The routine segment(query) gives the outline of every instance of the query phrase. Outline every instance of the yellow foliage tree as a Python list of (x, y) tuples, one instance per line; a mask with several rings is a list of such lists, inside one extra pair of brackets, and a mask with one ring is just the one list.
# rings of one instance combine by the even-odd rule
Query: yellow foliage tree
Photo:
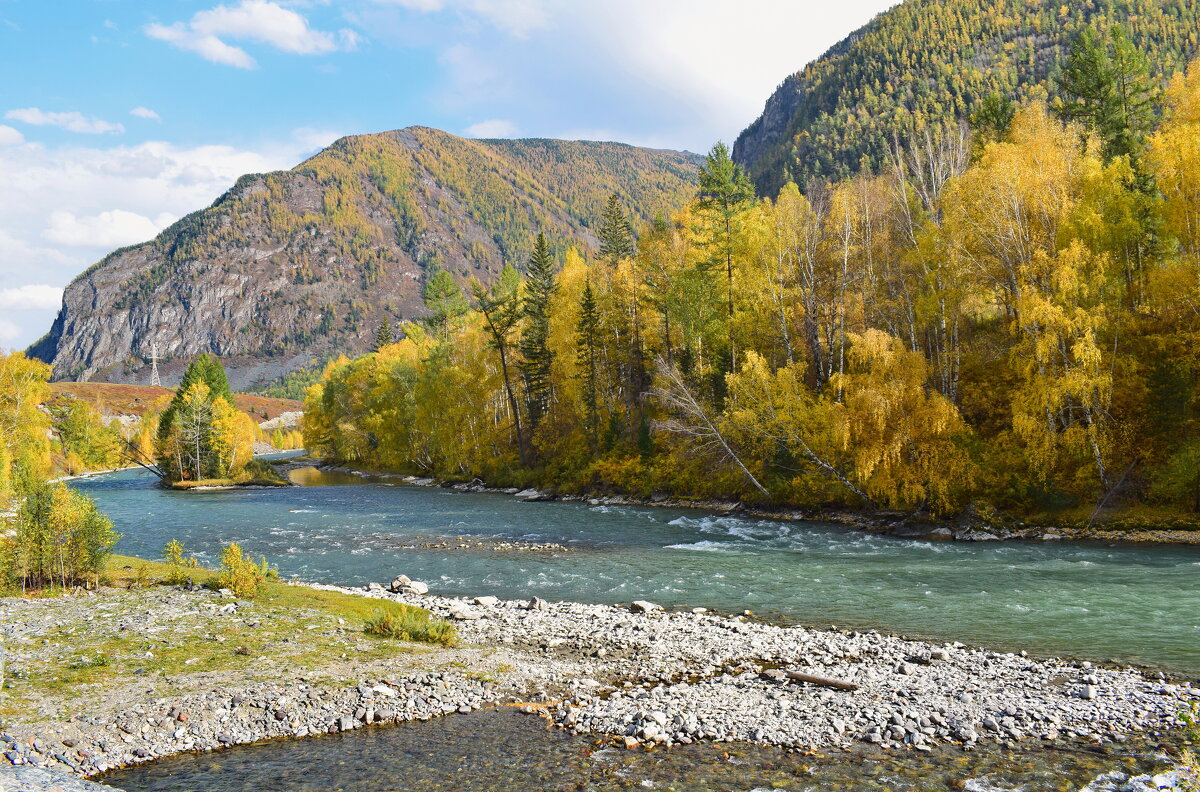
[(845, 395), (842, 403), (833, 412), (837, 418), (835, 432), (843, 450), (850, 455), (854, 477), (872, 498), (892, 506), (928, 506), (933, 512), (944, 512), (956, 505), (954, 495), (968, 488), (973, 475), (972, 464), (960, 441), (968, 432), (956, 406), (929, 385), (930, 367), (925, 355), (908, 349), (901, 340), (875, 329), (851, 336), (848, 373), (837, 375), (832, 384)]

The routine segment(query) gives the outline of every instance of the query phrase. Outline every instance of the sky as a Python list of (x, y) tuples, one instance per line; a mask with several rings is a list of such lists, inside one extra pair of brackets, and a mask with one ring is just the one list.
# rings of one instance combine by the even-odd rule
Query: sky
[(719, 139), (732, 143), (779, 83), (888, 6), (888, 0), (432, 0), (0, 0), (0, 348), (25, 348), (48, 330), (61, 302), (62, 287), (114, 248), (147, 240), (183, 215), (208, 205), (245, 173), (290, 168), (339, 137), (424, 124), (464, 136), (593, 139), (703, 152)]

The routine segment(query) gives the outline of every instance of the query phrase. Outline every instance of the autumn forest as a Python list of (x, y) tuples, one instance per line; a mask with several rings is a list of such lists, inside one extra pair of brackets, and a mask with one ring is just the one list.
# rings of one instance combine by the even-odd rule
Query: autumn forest
[(886, 167), (835, 183), (786, 184), (772, 199), (757, 199), (746, 175), (717, 144), (702, 167), (698, 196), (685, 210), (635, 229), (615, 195), (607, 206), (596, 252), (571, 249), (557, 262), (543, 236), (522, 272), (510, 265), (489, 287), (435, 271), (425, 281), (426, 318), (382, 333), (373, 355), (334, 361), (307, 397), (304, 432), (311, 452), (368, 466), (435, 476), (583, 491), (741, 498), (751, 503), (922, 511), (943, 516), (976, 502), (1019, 515), (1093, 516), (1102, 509), (1181, 514), (1200, 511), (1196, 330), (1200, 299), (1200, 191), (1191, 175), (1200, 170), (1200, 63), (1173, 77), (1161, 92), (1120, 31), (1081, 35), (1062, 70), (1062, 101), (1015, 106), (994, 94), (964, 123), (929, 127), (910, 140), (894, 140)]

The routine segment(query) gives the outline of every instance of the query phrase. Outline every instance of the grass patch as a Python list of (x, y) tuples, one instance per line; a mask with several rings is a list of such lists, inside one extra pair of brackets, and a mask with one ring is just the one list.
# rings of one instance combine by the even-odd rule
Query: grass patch
[(236, 477), (178, 481), (170, 483), (170, 488), (178, 490), (188, 490), (202, 488), (246, 486), (292, 486), (291, 482), (281, 475), (276, 468), (266, 461), (258, 459), (252, 459)]
[(390, 603), (399, 606), (400, 610), (381, 611), (367, 620), (365, 630), (367, 634), (387, 638), (449, 646), (456, 642), (456, 631), (452, 624), (439, 619), (431, 619), (427, 611), (402, 605), (398, 603)]
[(225, 487), (237, 486), (238, 482), (230, 478), (218, 478), (216, 479), (202, 479), (171, 482), (170, 487), (177, 490), (188, 490), (200, 488)]
[[(281, 581), (268, 579), (264, 581), (255, 603), (268, 607), (296, 610), (319, 610), (350, 623), (366, 623), (387, 616), (396, 624), (411, 628), (406, 639), (397, 634), (386, 637), (445, 646), (453, 645), (456, 631), (450, 623), (432, 616), (427, 610), (389, 600), (377, 599), (289, 584)], [(171, 570), (167, 564), (142, 560), (127, 556), (113, 555), (108, 562), (106, 579), (113, 585), (124, 586), (165, 582)], [(187, 569), (190, 576), (197, 584), (215, 585), (220, 573), (203, 567)], [(379, 633), (366, 631), (371, 635), (385, 637)]]
[[(73, 616), (33, 638), (10, 648), (10, 660), (0, 697), (0, 718), (60, 717), (77, 705), (72, 701), (101, 699), (105, 692), (140, 685), (164, 695), (186, 684), (191, 674), (233, 673), (239, 684), (270, 680), (302, 670), (309, 676), (328, 679), (331, 684), (344, 683), (344, 662), (359, 665), (437, 651), (401, 640), (443, 646), (454, 643), (454, 627), (417, 606), (266, 580), (258, 596), (242, 603), (232, 615), (221, 609), (233, 600), (204, 596), (192, 607), (148, 622), (139, 617), (133, 630), (120, 626), (126, 614), (143, 614), (155, 608), (172, 567), (165, 563), (112, 555), (105, 566), (104, 583), (124, 590), (99, 596), (91, 609), (66, 608)], [(215, 587), (219, 572), (201, 567), (189, 567), (183, 570), (194, 583)], [(383, 619), (404, 627), (394, 638), (365, 632), (366, 623)]]

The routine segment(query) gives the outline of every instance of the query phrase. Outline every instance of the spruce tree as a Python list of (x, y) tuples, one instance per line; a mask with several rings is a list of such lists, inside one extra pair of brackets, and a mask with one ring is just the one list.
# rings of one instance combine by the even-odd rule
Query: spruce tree
[(555, 288), (555, 266), (545, 236), (539, 232), (528, 267), (525, 295), (522, 305), (522, 314), (526, 321), (519, 345), (522, 358), (520, 365), (525, 386), (526, 404), (531, 431), (536, 428), (542, 417), (548, 412), (551, 398), (552, 353), (549, 347), (550, 304)]
[(393, 343), (393, 333), (389, 317), (385, 316), (377, 331), (372, 349), (377, 352), (385, 346)]
[(602, 216), (598, 236), (600, 243), (600, 257), (614, 267), (622, 260), (633, 257), (636, 251), (635, 243), (631, 224), (621, 208), (617, 194), (613, 193), (609, 198)]
[(600, 358), (600, 317), (589, 277), (585, 282), (580, 303), (580, 313), (576, 329), (576, 344), (577, 352), (576, 361), (582, 383), (582, 395), (587, 434), (594, 450), (598, 440), (598, 370)]
[(226, 373), (219, 359), (210, 353), (202, 353), (189, 364), (173, 397), (167, 408), (160, 417), (159, 430), (159, 437), (162, 438), (169, 434), (175, 414), (178, 410), (186, 392), (195, 382), (204, 382), (208, 387), (212, 400), (223, 397), (231, 406), (234, 402), (233, 397)]

